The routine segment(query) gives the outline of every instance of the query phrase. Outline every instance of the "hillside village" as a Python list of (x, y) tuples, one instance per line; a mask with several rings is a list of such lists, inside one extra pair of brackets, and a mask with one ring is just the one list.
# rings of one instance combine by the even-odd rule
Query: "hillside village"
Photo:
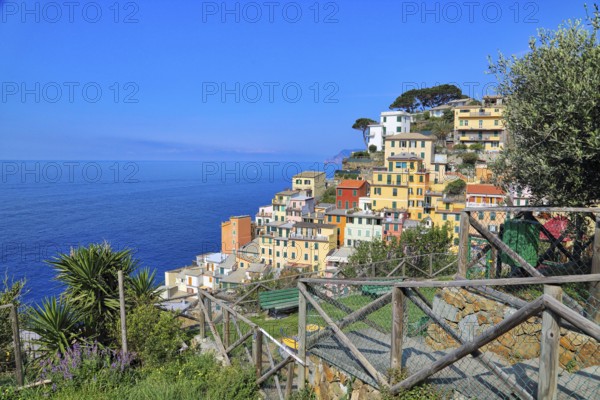
[[(466, 207), (492, 207), (504, 204), (529, 205), (528, 193), (505, 192), (491, 183), (491, 172), (489, 166), (509, 139), (503, 120), (504, 102), (501, 96), (485, 96), (480, 102), (467, 98), (453, 100), (420, 113), (393, 111), (382, 112), (379, 123), (370, 124), (365, 134), (369, 151), (353, 153), (344, 163), (344, 168), (351, 164), (355, 169), (338, 171), (330, 181), (322, 171), (306, 171), (292, 177), (291, 187), (275, 194), (270, 204), (260, 207), (255, 215), (234, 216), (221, 224), (221, 252), (198, 255), (192, 265), (166, 272), (164, 296), (168, 299), (196, 292), (200, 288), (204, 290), (230, 289), (270, 274), (277, 276), (286, 268), (301, 273), (310, 272), (329, 277), (346, 264), (360, 242), (379, 240), (390, 242), (401, 237), (403, 230), (420, 227), (424, 229), (451, 223), (454, 234), (454, 251), (458, 245), (461, 213)], [(452, 118), (451, 130), (442, 135), (435, 135), (422, 129), (427, 123)], [(485, 223), (490, 232), (497, 232), (493, 217)]]

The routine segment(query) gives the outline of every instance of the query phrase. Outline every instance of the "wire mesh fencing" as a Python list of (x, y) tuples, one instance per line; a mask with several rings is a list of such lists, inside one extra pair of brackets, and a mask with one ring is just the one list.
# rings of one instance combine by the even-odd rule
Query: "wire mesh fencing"
[(549, 276), (587, 274), (591, 273), (596, 225), (596, 214), (594, 209), (571, 211), (559, 208), (499, 208), (468, 209), (461, 218), (468, 218), (468, 235), (463, 246), (467, 254), (467, 261), (465, 268), (467, 278), (482, 278), (528, 276)]
[[(570, 278), (556, 286), (539, 284), (540, 278), (525, 278), (504, 280), (435, 282), (407, 282), (303, 280), (307, 295), (306, 345), (309, 352), (345, 372), (375, 387), (395, 393), (412, 388), (414, 384), (426, 385), (437, 398), (502, 399), (516, 398), (531, 399), (553, 390), (552, 377), (557, 380), (556, 395), (558, 399), (591, 399), (600, 397), (600, 328), (590, 315), (574, 310), (567, 295), (585, 310), (590, 304), (590, 299), (582, 288), (597, 284), (597, 274), (592, 282)], [(347, 289), (343, 295), (331, 296), (331, 285), (343, 285)], [(556, 351), (557, 366), (545, 361), (549, 351)], [(556, 282), (563, 278), (547, 278)], [(555, 328), (547, 321), (556, 321)]]

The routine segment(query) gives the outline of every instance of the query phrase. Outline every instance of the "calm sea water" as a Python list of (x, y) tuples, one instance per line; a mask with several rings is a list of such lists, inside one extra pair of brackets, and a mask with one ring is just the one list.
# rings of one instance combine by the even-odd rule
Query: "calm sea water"
[(28, 294), (25, 301), (36, 302), (44, 297), (59, 294), (62, 289), (54, 279), (53, 270), (44, 261), (74, 246), (107, 241), (119, 249), (126, 247), (132, 248), (142, 265), (157, 269), (157, 280), (164, 281), (164, 271), (190, 264), (197, 254), (209, 251), (218, 251), (220, 247), (220, 223), (233, 215), (254, 215), (259, 206), (269, 204), (274, 193), (291, 186), (291, 177), (299, 171), (319, 167), (315, 164), (282, 162), (229, 163), (213, 162), (24, 162), (5, 161), (0, 163), (0, 270), (10, 277), (27, 279)]

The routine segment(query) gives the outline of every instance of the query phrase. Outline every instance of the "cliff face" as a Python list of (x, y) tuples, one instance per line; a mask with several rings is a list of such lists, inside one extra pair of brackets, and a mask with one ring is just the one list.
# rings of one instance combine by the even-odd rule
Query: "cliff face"
[(342, 163), (344, 159), (349, 157), (352, 153), (358, 151), (362, 151), (362, 149), (345, 149), (343, 150), (342, 150), (336, 155), (326, 160), (325, 161), (326, 164), (335, 164), (342, 165)]

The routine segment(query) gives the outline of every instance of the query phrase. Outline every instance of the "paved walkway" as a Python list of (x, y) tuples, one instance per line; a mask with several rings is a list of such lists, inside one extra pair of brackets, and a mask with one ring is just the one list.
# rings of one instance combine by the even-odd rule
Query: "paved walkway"
[[(458, 392), (467, 398), (488, 399), (513, 399), (510, 388), (487, 368), (471, 356), (467, 356), (436, 374), (429, 380), (443, 392)], [(559, 375), (559, 399), (574, 399), (581, 400), (600, 399), (600, 365), (570, 374), (562, 369)], [(349, 374), (375, 387), (376, 381), (364, 370), (345, 345), (333, 336), (313, 347), (310, 352)], [(390, 363), (390, 336), (370, 329), (346, 333), (354, 345), (360, 350), (376, 369), (387, 376)], [(406, 337), (404, 341), (403, 364), (411, 372), (415, 372), (443, 356), (446, 352), (430, 350), (421, 337), (411, 338)], [(511, 365), (491, 353), (487, 353), (498, 366), (507, 374), (513, 377), (530, 393), (534, 394), (537, 390), (538, 359)]]

